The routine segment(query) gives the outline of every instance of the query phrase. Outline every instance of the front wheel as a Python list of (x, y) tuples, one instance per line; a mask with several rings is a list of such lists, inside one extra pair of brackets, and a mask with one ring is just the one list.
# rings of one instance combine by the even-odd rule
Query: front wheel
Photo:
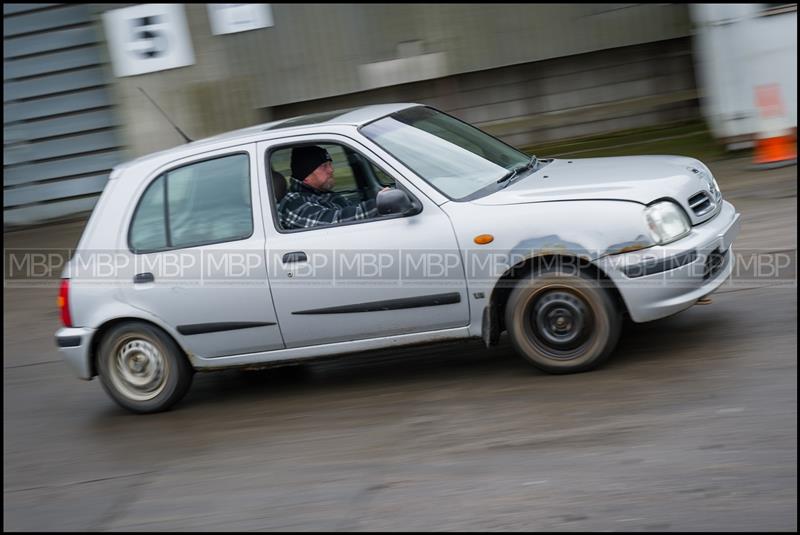
[(596, 367), (608, 358), (620, 337), (621, 317), (607, 291), (601, 287), (600, 282), (583, 273), (555, 270), (536, 274), (531, 278), (520, 280), (509, 297), (505, 313), (506, 326), (513, 344), (518, 353), (536, 367), (546, 372), (560, 374), (586, 371)]
[(119, 405), (131, 411), (139, 413), (152, 413), (166, 410), (179, 401), (187, 392), (192, 382), (194, 370), (175, 342), (158, 328), (145, 323), (132, 321), (114, 327), (104, 336), (99, 348), (98, 357), (98, 374), (105, 390)]

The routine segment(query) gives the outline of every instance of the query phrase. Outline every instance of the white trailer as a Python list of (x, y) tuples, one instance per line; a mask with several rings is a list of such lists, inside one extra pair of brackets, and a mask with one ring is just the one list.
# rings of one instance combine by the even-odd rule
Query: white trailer
[(695, 27), (695, 54), (702, 112), (714, 136), (722, 141), (732, 150), (753, 146), (755, 140), (778, 131), (790, 132), (796, 139), (797, 111), (797, 4), (690, 4), (690, 14)]

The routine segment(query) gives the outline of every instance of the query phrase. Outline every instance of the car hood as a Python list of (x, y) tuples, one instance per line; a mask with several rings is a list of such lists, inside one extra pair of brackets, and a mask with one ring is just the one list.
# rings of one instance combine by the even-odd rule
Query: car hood
[(630, 201), (646, 204), (661, 198), (671, 198), (678, 202), (691, 214), (688, 205), (688, 199), (699, 192), (708, 190), (700, 171), (706, 169), (696, 159), (678, 156), (630, 156), (575, 159), (557, 159), (501, 190), (472, 202), (485, 205), (501, 205), (573, 200), (617, 200)]

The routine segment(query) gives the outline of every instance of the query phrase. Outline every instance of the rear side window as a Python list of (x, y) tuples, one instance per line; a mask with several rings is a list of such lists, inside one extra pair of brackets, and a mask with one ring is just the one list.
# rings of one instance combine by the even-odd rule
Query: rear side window
[(237, 154), (191, 164), (169, 171), (154, 181), (143, 195), (132, 221), (129, 246), (137, 253), (238, 240), (249, 237), (253, 230), (252, 207), (250, 188), (249, 156), (245, 154)]
[(150, 184), (141, 199), (133, 219), (130, 235), (130, 246), (135, 252), (168, 248), (165, 222), (164, 195), (165, 178), (163, 175)]

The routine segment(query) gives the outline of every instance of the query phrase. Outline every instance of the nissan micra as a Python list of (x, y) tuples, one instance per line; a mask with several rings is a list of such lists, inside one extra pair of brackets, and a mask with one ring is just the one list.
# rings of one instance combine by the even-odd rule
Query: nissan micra
[[(732, 243), (739, 230), (739, 214), (722, 197), (711, 171), (697, 159), (675, 156), (651, 156), (563, 159), (532, 157), (451, 116), (421, 104), (391, 104), (305, 116), (252, 127), (187, 144), (116, 166), (62, 275), (59, 298), (63, 327), (55, 334), (59, 351), (80, 379), (98, 377), (106, 392), (120, 405), (140, 414), (165, 410), (185, 396), (195, 372), (240, 367), (264, 367), (400, 346), (475, 338), (491, 347), (505, 331), (516, 351), (537, 368), (552, 373), (582, 372), (597, 367), (613, 352), (624, 319), (645, 323), (685, 310), (719, 287), (732, 272)], [(292, 151), (309, 146), (321, 147), (333, 168), (333, 193), (351, 203), (373, 203), (372, 217), (338, 218), (298, 227), (285, 225), (281, 201), (304, 177), (292, 177)]]

